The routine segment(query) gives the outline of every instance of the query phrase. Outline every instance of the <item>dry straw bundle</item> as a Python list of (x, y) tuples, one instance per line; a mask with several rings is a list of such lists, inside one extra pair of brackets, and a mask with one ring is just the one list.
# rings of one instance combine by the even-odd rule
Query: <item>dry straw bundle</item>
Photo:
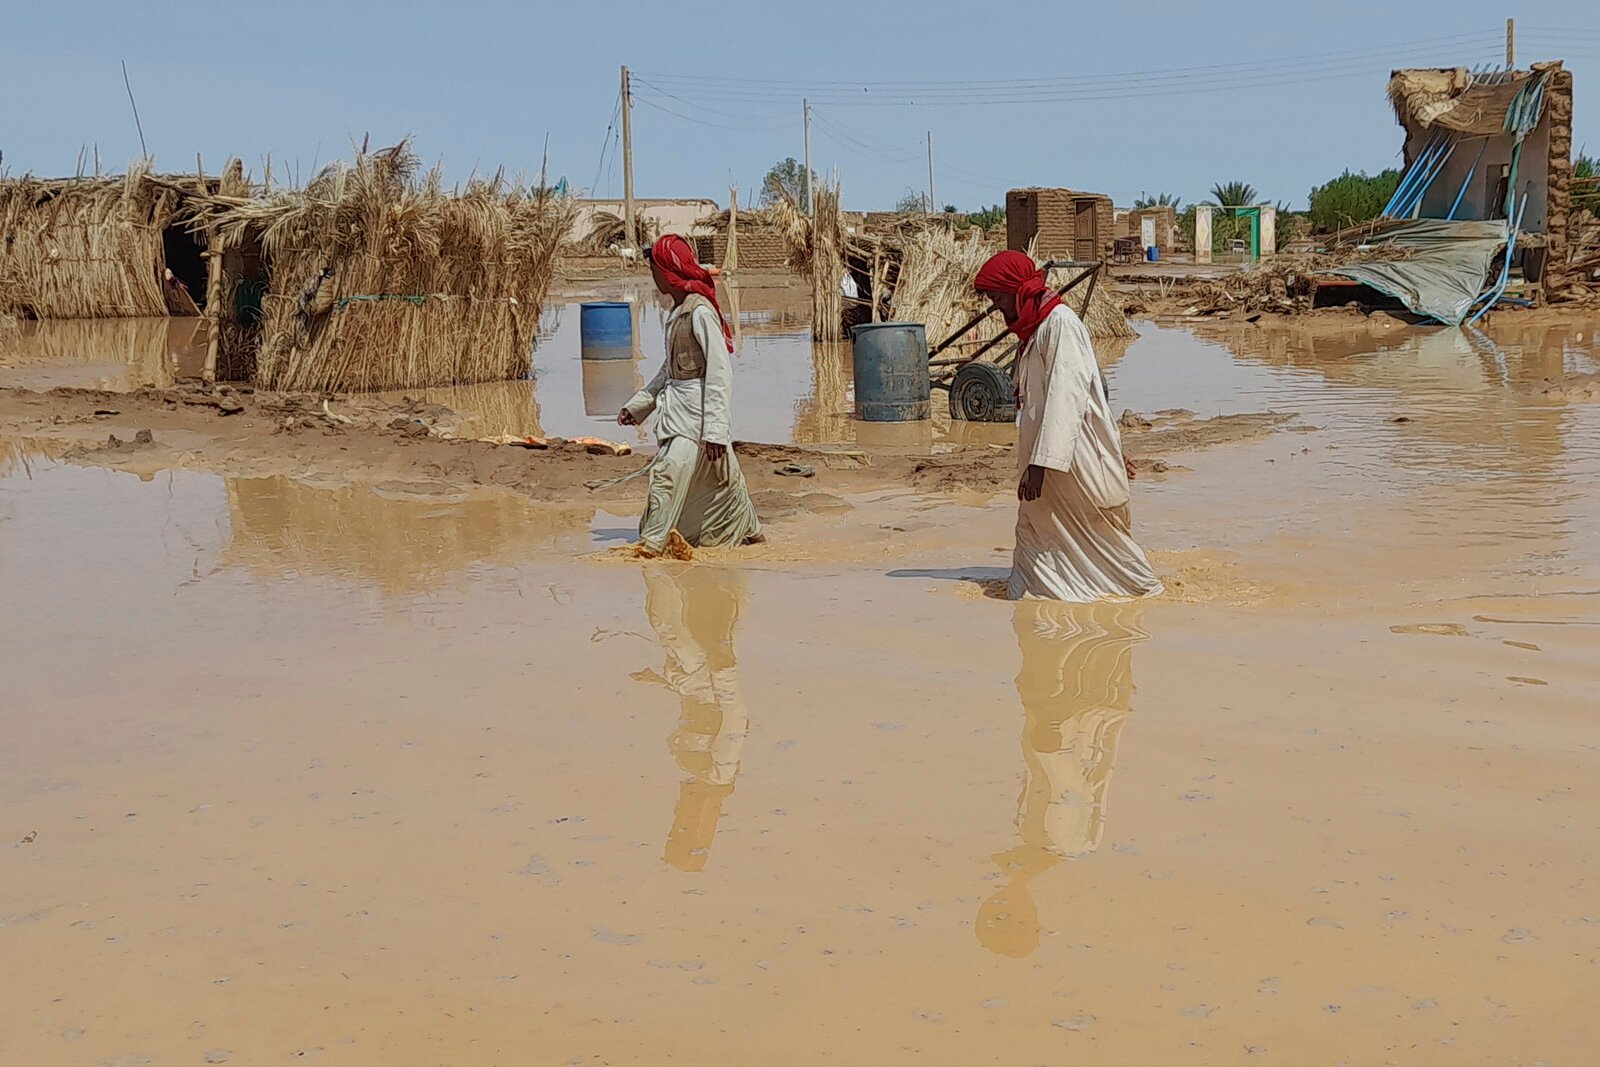
[(83, 177), (62, 179), (0, 178), (0, 316), (39, 318), (75, 318), (165, 316), (168, 311), (161, 284), (164, 262), (163, 231), (178, 220), (183, 198), (171, 185), (151, 180), (148, 163), (140, 163), (120, 177)]
[(772, 222), (783, 235), (790, 248), (794, 265), (807, 275), (812, 284), (813, 336), (818, 341), (839, 340), (843, 335), (843, 298), (841, 286), (845, 275), (846, 236), (841, 207), (841, 186), (824, 182), (813, 192), (813, 213), (808, 217), (788, 195), (770, 209)]
[(254, 377), (261, 386), (285, 390), (369, 390), (436, 387), (525, 376), (542, 306), (554, 273), (556, 251), (572, 221), (572, 203), (496, 177), (470, 181), (463, 191), (445, 191), (439, 169), (418, 178), (418, 159), (404, 143), (325, 168), (304, 189), (287, 189), (254, 198), (212, 197), (195, 227), (216, 233), (224, 250), (259, 250), (268, 272)]

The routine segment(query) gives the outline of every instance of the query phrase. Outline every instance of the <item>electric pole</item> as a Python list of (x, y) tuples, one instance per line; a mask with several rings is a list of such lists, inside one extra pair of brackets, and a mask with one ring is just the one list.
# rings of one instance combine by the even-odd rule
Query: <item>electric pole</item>
[(808, 216), (813, 214), (814, 207), (812, 184), (810, 125), (810, 111), (808, 99), (803, 99), (804, 141), (804, 153), (802, 182), (803, 200), (803, 209)]
[(1515, 18), (1506, 18), (1506, 66), (1508, 70), (1515, 69)]
[(624, 65), (621, 69), (621, 108), (623, 157), (625, 243), (629, 250), (638, 250), (634, 196), (631, 127), (631, 82), (628, 68)]
[(937, 200), (934, 171), (933, 150), (931, 130), (928, 130), (927, 137), (929, 180), (929, 206), (928, 210), (931, 215), (937, 210)]

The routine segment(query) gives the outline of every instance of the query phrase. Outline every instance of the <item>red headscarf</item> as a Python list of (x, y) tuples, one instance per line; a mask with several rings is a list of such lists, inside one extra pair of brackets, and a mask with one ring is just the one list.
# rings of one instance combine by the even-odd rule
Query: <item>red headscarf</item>
[(717, 301), (713, 277), (698, 261), (689, 243), (680, 235), (668, 234), (659, 238), (649, 249), (650, 259), (658, 267), (669, 288), (678, 295), (695, 294), (705, 297), (717, 313), (729, 352), (733, 351), (732, 333)]
[(1024, 348), (1051, 310), (1062, 304), (1061, 298), (1049, 289), (1043, 273), (1026, 254), (1018, 251), (1005, 251), (992, 256), (979, 271), (973, 287), (980, 292), (1003, 292), (1015, 294), (1017, 298), (1016, 317), (1007, 317), (1006, 324)]

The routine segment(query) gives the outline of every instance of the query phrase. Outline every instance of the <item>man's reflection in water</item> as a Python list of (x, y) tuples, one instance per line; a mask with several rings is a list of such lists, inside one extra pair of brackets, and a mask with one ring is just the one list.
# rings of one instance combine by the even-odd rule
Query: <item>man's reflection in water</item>
[(711, 567), (659, 564), (645, 567), (646, 613), (667, 656), (662, 672), (640, 671), (633, 678), (662, 685), (680, 695), (680, 721), (667, 743), (681, 769), (690, 775), (682, 784), (664, 854), (667, 863), (685, 872), (703, 871), (726, 797), (732, 793), (749, 724), (739, 690), (733, 633), (747, 593), (742, 572)]
[(1024, 709), (1022, 748), (1026, 773), (1016, 815), (1020, 844), (993, 857), (1008, 881), (980, 906), (976, 924), (977, 938), (989, 950), (1012, 958), (1026, 957), (1040, 944), (1039, 920), (1028, 883), (1062, 860), (1087, 855), (1099, 847), (1103, 832), (1108, 788), (1122, 726), (1130, 713), (1132, 647), (1149, 636), (1139, 627), (1144, 606), (1136, 602), (1083, 604), (1030, 601), (1017, 604), (1013, 622), (1023, 660), (1016, 684)]

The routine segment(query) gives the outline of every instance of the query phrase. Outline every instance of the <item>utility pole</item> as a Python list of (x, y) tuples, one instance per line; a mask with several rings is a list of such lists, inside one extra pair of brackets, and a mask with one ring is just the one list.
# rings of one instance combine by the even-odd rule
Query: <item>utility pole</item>
[(814, 206), (812, 184), (810, 122), (810, 111), (808, 99), (803, 98), (804, 142), (804, 153), (802, 182), (803, 200), (804, 211), (808, 216), (814, 214)]
[(638, 244), (634, 197), (631, 126), (631, 82), (628, 68), (624, 64), (621, 68), (621, 108), (623, 155), (625, 243), (628, 249), (637, 250)]
[(929, 129), (927, 137), (929, 179), (929, 203), (928, 212), (932, 215), (937, 209), (937, 201), (934, 170), (932, 137)]
[(1506, 66), (1508, 70), (1515, 69), (1515, 18), (1506, 18)]

